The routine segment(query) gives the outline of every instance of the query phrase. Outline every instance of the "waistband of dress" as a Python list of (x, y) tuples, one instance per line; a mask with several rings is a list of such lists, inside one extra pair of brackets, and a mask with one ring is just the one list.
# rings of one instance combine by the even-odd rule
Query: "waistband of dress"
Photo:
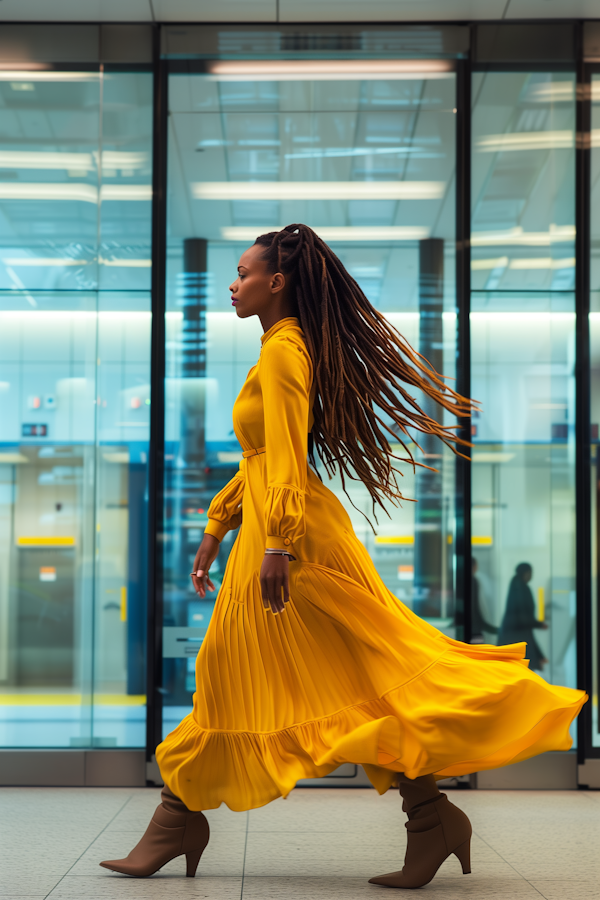
[(260, 447), (262, 448), (252, 449), (243, 452), (243, 457), (246, 458), (252, 457), (266, 452), (266, 447)]

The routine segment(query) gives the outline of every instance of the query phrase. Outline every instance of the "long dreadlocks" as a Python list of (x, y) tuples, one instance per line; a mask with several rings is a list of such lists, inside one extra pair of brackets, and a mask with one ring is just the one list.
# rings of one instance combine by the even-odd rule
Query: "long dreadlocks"
[[(454, 433), (458, 426), (445, 426), (423, 411), (407, 390), (407, 385), (418, 389), (446, 410), (459, 417), (469, 417), (473, 403), (452, 390), (435, 370), (371, 304), (359, 286), (325, 242), (308, 225), (292, 224), (280, 231), (259, 236), (255, 243), (264, 248), (263, 256), (270, 271), (285, 274), (290, 282), (290, 297), (295, 303), (314, 370), (315, 388), (313, 439), (318, 454), (330, 476), (339, 470), (344, 490), (346, 478), (363, 481), (371, 496), (374, 510), (377, 505), (385, 509), (384, 500), (395, 502), (402, 499), (392, 459), (419, 466), (405, 440), (416, 443), (409, 429), (435, 436), (456, 453), (456, 445), (468, 444)], [(407, 456), (396, 456), (387, 437), (401, 444)]]

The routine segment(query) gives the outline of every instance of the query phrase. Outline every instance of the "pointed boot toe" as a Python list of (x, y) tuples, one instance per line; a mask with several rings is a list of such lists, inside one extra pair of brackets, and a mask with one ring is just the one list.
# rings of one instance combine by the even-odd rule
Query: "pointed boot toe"
[(403, 878), (402, 871), (395, 872), (384, 875), (371, 878), (368, 883), (391, 887), (396, 887), (401, 886), (402, 878)]
[(99, 865), (109, 870), (122, 874), (131, 874), (128, 870), (130, 866), (129, 862), (127, 858), (122, 858), (124, 859), (100, 861)]
[(194, 877), (202, 854), (209, 840), (210, 833), (208, 822), (202, 812), (189, 811), (181, 801), (165, 788), (162, 793), (163, 801), (157, 808), (144, 836), (125, 859), (100, 861), (100, 866), (120, 874), (141, 878), (151, 876), (175, 857), (186, 855), (186, 877)]

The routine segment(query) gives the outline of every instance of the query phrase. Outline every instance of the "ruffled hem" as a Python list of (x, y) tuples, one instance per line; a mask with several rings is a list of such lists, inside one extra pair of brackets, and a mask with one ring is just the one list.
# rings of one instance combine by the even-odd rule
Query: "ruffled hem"
[(438, 777), (456, 776), (508, 765), (549, 751), (568, 750), (572, 742), (568, 729), (588, 697), (584, 692), (550, 685), (514, 661), (489, 662), (504, 676), (502, 684), (489, 680), (485, 699), (474, 686), (468, 703), (465, 690), (448, 709), (430, 703), (442, 683), (448, 689), (448, 679), (456, 684), (457, 667), (461, 667), (463, 676), (477, 671), (465, 672), (465, 657), (450, 650), (416, 680), (388, 692), (385, 697), (341, 710), (329, 716), (269, 733), (206, 730), (198, 725), (190, 713), (157, 749), (157, 760), (168, 787), (193, 810), (217, 808), (223, 803), (236, 812), (263, 806), (280, 796), (287, 796), (300, 779), (326, 776), (343, 763), (361, 764), (378, 793), (385, 793), (394, 782), (397, 771), (411, 778), (433, 773)]

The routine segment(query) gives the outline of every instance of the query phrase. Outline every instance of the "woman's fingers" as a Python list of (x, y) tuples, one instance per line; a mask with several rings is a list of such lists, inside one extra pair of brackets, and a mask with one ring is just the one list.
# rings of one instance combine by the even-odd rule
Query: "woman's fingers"
[(205, 598), (207, 589), (214, 592), (216, 588), (213, 582), (210, 578), (207, 569), (198, 568), (191, 575), (193, 584), (197, 594), (203, 599)]
[(283, 584), (281, 579), (274, 576), (261, 577), (261, 589), (263, 604), (265, 609), (277, 614), (283, 611), (285, 607), (282, 597)]

